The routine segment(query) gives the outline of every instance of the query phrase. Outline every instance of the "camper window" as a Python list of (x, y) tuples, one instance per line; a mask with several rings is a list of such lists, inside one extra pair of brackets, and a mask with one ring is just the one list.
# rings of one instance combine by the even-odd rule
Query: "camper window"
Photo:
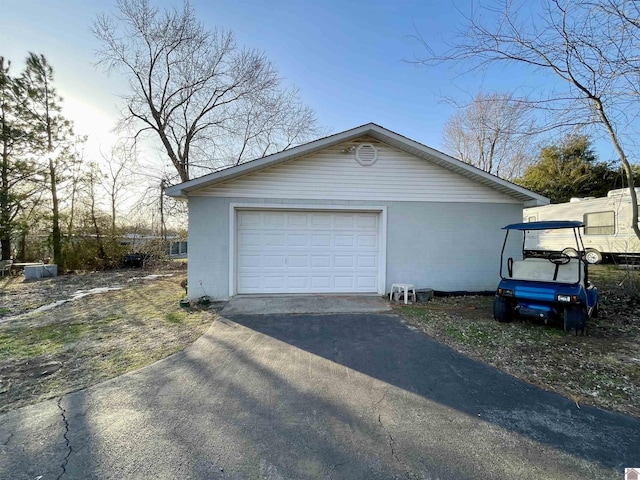
[(606, 212), (584, 213), (585, 233), (587, 235), (608, 235), (615, 234), (615, 215), (614, 211), (604, 211)]

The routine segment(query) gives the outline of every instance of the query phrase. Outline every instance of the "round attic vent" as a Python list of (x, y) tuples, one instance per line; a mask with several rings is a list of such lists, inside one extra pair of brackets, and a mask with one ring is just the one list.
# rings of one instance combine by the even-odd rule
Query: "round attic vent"
[(371, 144), (360, 144), (356, 149), (355, 154), (355, 158), (361, 165), (366, 166), (372, 165), (377, 159), (378, 153), (376, 148)]

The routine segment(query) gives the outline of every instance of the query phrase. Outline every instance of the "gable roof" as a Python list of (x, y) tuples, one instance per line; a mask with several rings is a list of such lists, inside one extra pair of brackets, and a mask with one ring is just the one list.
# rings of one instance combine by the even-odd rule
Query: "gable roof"
[(544, 205), (549, 204), (549, 200), (524, 188), (467, 164), (436, 150), (373, 123), (369, 123), (346, 131), (328, 136), (284, 151), (228, 168), (173, 186), (166, 188), (165, 193), (170, 196), (178, 198), (186, 198), (191, 192), (220, 183), (285, 162), (346, 142), (351, 141), (363, 136), (367, 136), (466, 177), (476, 182), (487, 186), (521, 201), (528, 207)]

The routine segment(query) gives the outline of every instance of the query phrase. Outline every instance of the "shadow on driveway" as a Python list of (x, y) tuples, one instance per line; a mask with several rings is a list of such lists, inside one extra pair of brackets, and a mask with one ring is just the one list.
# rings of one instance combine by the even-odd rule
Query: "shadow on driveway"
[(545, 391), (500, 371), (464, 356), (449, 348), (404, 325), (396, 315), (354, 314), (350, 315), (230, 315), (230, 319), (246, 327), (436, 402), (568, 453), (622, 472), (624, 468), (640, 463), (640, 419), (587, 406), (578, 406), (573, 402), (557, 394)]

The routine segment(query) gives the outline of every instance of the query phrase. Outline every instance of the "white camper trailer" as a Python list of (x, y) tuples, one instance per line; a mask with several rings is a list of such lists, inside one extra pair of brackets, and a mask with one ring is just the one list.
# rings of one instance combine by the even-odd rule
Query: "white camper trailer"
[[(620, 262), (627, 262), (631, 260), (640, 260), (640, 242), (631, 227), (632, 208), (628, 188), (609, 191), (606, 197), (598, 198), (591, 197), (583, 198), (573, 198), (568, 202), (524, 209), (523, 218), (524, 222), (550, 220), (574, 220), (581, 221), (586, 225), (582, 234), (586, 253), (586, 258), (589, 263), (599, 263), (604, 260)], [(534, 232), (527, 236), (526, 250), (533, 254), (543, 254), (560, 251), (567, 240), (559, 230), (555, 230)], [(635, 190), (640, 198), (640, 187)], [(570, 255), (576, 252), (564, 252)]]

